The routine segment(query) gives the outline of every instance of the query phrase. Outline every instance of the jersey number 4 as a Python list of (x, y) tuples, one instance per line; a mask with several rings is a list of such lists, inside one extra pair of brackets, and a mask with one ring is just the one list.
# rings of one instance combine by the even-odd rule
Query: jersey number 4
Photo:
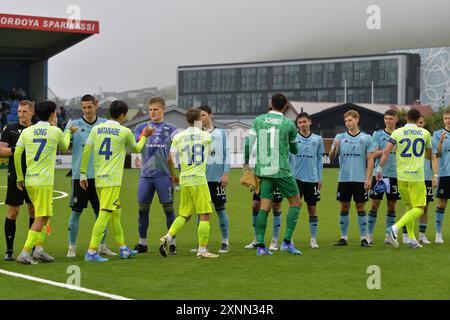
[(109, 160), (111, 155), (112, 155), (111, 148), (111, 138), (105, 138), (102, 143), (99, 150), (99, 155), (103, 155), (105, 156), (105, 160)]
[(34, 161), (38, 161), (43, 150), (47, 142), (47, 139), (39, 138), (35, 138), (34, 140), (33, 138), (33, 143), (38, 143), (40, 144), (38, 148), (37, 152), (34, 158)]

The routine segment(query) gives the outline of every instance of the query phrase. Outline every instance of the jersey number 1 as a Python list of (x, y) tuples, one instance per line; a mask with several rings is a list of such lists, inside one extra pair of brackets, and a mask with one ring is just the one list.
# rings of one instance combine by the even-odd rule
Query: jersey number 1
[(109, 160), (112, 153), (110, 150), (111, 146), (111, 138), (105, 138), (102, 143), (99, 150), (99, 155), (103, 155), (105, 156), (105, 160)]

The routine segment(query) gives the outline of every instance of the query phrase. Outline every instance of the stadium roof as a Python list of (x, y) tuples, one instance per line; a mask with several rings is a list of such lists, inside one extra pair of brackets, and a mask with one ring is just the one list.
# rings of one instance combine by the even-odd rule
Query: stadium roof
[(0, 13), (0, 59), (30, 59), (34, 60), (47, 59), (70, 47), (94, 34), (99, 33), (99, 21), (78, 20), (80, 21), (57, 18), (17, 15)]

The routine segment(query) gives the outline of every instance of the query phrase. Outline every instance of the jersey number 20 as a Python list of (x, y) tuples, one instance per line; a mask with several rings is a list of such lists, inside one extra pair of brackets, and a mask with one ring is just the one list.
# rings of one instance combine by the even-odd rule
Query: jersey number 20
[[(420, 138), (419, 139), (415, 139), (413, 143), (410, 141), (412, 140), (408, 138), (404, 138), (399, 141), (400, 145), (406, 143), (406, 147), (404, 149), (401, 154), (402, 157), (411, 157), (410, 149), (412, 144), (412, 151), (415, 156), (418, 157), (422, 156), (423, 152), (424, 152), (425, 144), (424, 140)], [(420, 142), (420, 150), (418, 146)]]

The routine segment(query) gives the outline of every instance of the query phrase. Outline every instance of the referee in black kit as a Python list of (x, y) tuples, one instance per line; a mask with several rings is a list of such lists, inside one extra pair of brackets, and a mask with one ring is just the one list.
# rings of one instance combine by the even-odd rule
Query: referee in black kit
[[(20, 207), (25, 201), (28, 205), (29, 221), (30, 228), (34, 221), (34, 208), (25, 189), (22, 191), (17, 188), (16, 183), (16, 174), (14, 164), (14, 152), (16, 144), (23, 129), (29, 127), (32, 123), (32, 118), (34, 114), (34, 103), (27, 100), (21, 100), (19, 104), (17, 112), (19, 121), (18, 123), (5, 126), (1, 135), (0, 144), (0, 156), (4, 157), (9, 156), (7, 193), (5, 203), (8, 207), (4, 227), (7, 248), (4, 261), (15, 261), (13, 254), (13, 246), (16, 228), (16, 219), (18, 215)], [(22, 155), (22, 165), (24, 177), (26, 169), (26, 163), (25, 152)]]

